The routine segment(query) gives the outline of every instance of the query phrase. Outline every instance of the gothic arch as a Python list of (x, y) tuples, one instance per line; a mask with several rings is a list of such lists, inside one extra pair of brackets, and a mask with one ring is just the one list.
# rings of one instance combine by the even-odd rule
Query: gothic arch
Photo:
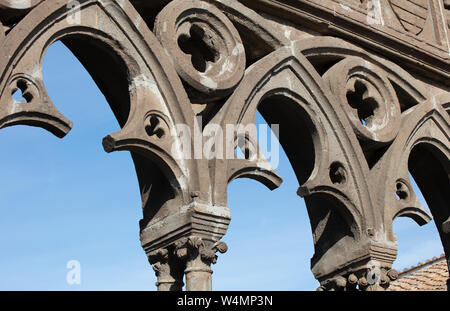
[(449, 189), (449, 182), (448, 178), (449, 170), (448, 160), (449, 156), (448, 151), (443, 154), (441, 147), (429, 142), (422, 142), (415, 145), (411, 151), (409, 158), (409, 170), (416, 181), (429, 207), (441, 238), (446, 257), (449, 258), (450, 246), (449, 230), (448, 230), (450, 214), (449, 207), (450, 198), (447, 189)]

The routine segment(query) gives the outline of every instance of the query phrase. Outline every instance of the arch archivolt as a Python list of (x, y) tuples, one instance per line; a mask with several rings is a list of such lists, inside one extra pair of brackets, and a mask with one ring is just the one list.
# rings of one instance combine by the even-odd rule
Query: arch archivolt
[[(38, 1), (28, 8), (7, 8), (23, 12), (17, 24), (11, 24), (0, 41), (0, 128), (20, 124), (41, 126), (61, 138), (71, 130), (72, 123), (59, 112), (48, 96), (42, 78), (42, 58), (48, 46), (59, 39), (66, 44), (88, 70), (107, 99), (122, 129), (103, 138), (103, 146), (107, 152), (127, 150), (132, 154), (140, 184), (144, 214), (141, 223), (141, 242), (158, 277), (158, 288), (162, 290), (181, 289), (183, 274), (187, 276), (188, 290), (211, 289), (211, 264), (216, 262), (216, 252), (225, 252), (228, 248), (220, 240), (226, 232), (231, 218), (226, 195), (227, 185), (236, 178), (245, 177), (260, 181), (272, 190), (283, 182), (259, 148), (258, 139), (238, 130), (254, 124), (257, 111), (261, 112), (268, 124), (280, 124), (279, 140), (288, 156), (299, 182), (298, 194), (304, 197), (310, 218), (315, 248), (311, 268), (322, 289), (385, 289), (397, 274), (391, 268), (396, 256), (396, 238), (391, 229), (394, 217), (409, 216), (422, 225), (432, 219), (418, 201), (408, 175), (408, 163), (411, 150), (419, 143), (433, 144), (449, 159), (449, 93), (437, 96), (397, 64), (338, 38), (305, 34), (301, 40), (290, 41), (285, 28), (278, 28), (257, 13), (234, 1), (171, 0), (155, 13), (154, 26), (133, 7), (133, 1), (82, 0), (79, 7), (67, 6), (66, 1)], [(224, 131), (228, 124), (237, 128), (219, 142), (223, 150), (241, 148), (246, 155), (243, 159), (215, 157), (207, 158), (186, 146), (208, 143), (207, 127), (214, 126)], [(381, 268), (380, 282), (372, 285), (365, 277), (372, 261), (377, 261)], [(17, 102), (11, 96), (21, 90), (25, 101)], [(75, 23), (72, 17), (79, 12), (79, 21)]]

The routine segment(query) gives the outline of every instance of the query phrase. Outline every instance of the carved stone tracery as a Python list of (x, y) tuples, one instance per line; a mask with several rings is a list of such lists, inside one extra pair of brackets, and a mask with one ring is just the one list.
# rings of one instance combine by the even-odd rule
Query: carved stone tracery
[[(278, 5), (284, 1), (181, 0), (148, 2), (136, 1), (81, 0), (79, 7), (68, 6), (66, 1), (27, 1), (30, 6), (21, 6), (19, 2), (0, 1), (0, 20), (6, 30), (0, 40), (2, 46), (0, 62), (0, 128), (20, 124), (41, 126), (61, 138), (70, 131), (72, 124), (54, 106), (46, 92), (41, 73), (42, 56), (47, 47), (57, 40), (62, 40), (90, 72), (107, 99), (121, 127), (120, 131), (104, 137), (103, 145), (106, 152), (126, 150), (131, 152), (141, 188), (143, 218), (140, 223), (142, 246), (156, 272), (158, 290), (181, 290), (185, 273), (187, 290), (212, 290), (211, 266), (228, 247), (220, 240), (226, 233), (231, 216), (227, 203), (227, 186), (233, 179), (244, 177), (256, 179), (272, 190), (281, 184), (281, 179), (260, 152), (256, 138), (237, 131), (222, 141), (224, 150), (242, 148), (244, 159), (206, 158), (182, 147), (186, 141), (178, 125), (182, 124), (192, 133), (200, 133), (202, 146), (207, 142), (206, 125), (253, 125), (258, 110), (269, 124), (280, 124), (280, 141), (290, 160), (299, 183), (298, 194), (305, 198), (312, 229), (315, 253), (311, 260), (311, 270), (320, 283), (319, 290), (385, 290), (398, 275), (391, 267), (398, 251), (392, 223), (396, 217), (408, 216), (422, 226), (432, 218), (417, 200), (408, 172), (418, 181), (434, 217), (447, 257), (450, 253), (449, 204), (450, 106), (448, 83), (450, 61), (445, 54), (445, 26), (437, 17), (438, 8), (448, 9), (448, 1), (426, 0), (405, 3), (391, 0), (378, 1), (380, 24), (371, 24), (369, 1), (343, 1), (338, 7), (334, 0), (308, 2), (302, 9), (288, 5), (282, 9)], [(283, 21), (268, 18), (267, 14), (279, 15), (284, 12), (298, 17), (295, 27), (299, 40), (293, 40)], [(368, 32), (373, 40), (368, 43), (349, 34), (341, 22), (351, 17), (353, 26)], [(408, 55), (399, 56), (389, 40), (396, 40), (399, 50), (409, 48), (408, 36), (421, 43)], [(329, 7), (323, 7), (323, 1), (333, 6), (337, 19), (323, 29), (323, 21), (329, 18)], [(305, 27), (306, 16), (313, 5), (320, 13), (310, 18), (311, 24)], [(421, 76), (426, 68), (432, 68), (433, 84)], [(67, 18), (75, 12), (80, 12), (80, 25)], [(24, 99), (18, 102), (12, 96), (19, 91)], [(265, 17), (250, 9), (259, 5)], [(195, 144), (194, 137), (189, 135), (188, 142)], [(337, 38), (336, 32), (348, 40)]]

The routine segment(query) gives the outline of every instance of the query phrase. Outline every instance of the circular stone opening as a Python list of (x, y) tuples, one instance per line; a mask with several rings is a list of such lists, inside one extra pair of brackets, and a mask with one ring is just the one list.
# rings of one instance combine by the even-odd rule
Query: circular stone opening
[(337, 162), (333, 162), (330, 167), (330, 179), (333, 184), (345, 184), (346, 182), (347, 177), (346, 176), (346, 171), (344, 167), (341, 163)]
[(198, 24), (191, 24), (189, 31), (181, 34), (178, 38), (178, 45), (184, 54), (191, 55), (191, 61), (194, 68), (200, 72), (204, 73), (207, 69), (208, 63), (215, 63), (218, 61), (220, 53), (217, 49), (216, 44), (214, 44), (212, 37), (207, 34), (204, 29)]

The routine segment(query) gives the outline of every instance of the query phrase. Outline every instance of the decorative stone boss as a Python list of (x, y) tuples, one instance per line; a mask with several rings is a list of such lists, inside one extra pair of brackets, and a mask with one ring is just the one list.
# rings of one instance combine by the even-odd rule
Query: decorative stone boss
[[(449, 121), (450, 97), (447, 83), (427, 84), (415, 78), (395, 63), (349, 42), (300, 27), (284, 26), (283, 21), (261, 16), (239, 2), (230, 0), (118, 1), (107, 0), (51, 1), (0, 1), (0, 17), (4, 31), (0, 33), (0, 128), (18, 124), (41, 126), (61, 138), (70, 131), (72, 124), (53, 105), (44, 87), (41, 70), (44, 51), (55, 41), (61, 40), (88, 70), (108, 101), (122, 129), (104, 138), (103, 145), (106, 151), (129, 150), (134, 161), (142, 195), (143, 218), (140, 222), (142, 245), (156, 273), (158, 290), (181, 290), (185, 273), (187, 290), (211, 290), (211, 264), (216, 262), (216, 252), (224, 253), (228, 247), (220, 240), (226, 232), (230, 221), (230, 211), (227, 205), (227, 185), (236, 178), (247, 177), (260, 181), (272, 190), (282, 183), (261, 152), (256, 138), (247, 131), (254, 122), (257, 109), (269, 124), (279, 124), (279, 139), (288, 156), (299, 182), (298, 194), (305, 199), (312, 227), (315, 253), (311, 260), (311, 268), (322, 290), (384, 290), (397, 275), (391, 268), (396, 255), (396, 238), (392, 231), (392, 222), (398, 216), (409, 216), (422, 225), (432, 218), (416, 198), (408, 172), (414, 176), (428, 202), (446, 251), (449, 255)], [(239, 159), (221, 154), (216, 150), (231, 150), (234, 156), (234, 148), (240, 148), (246, 157)], [(215, 144), (207, 153), (192, 146), (209, 144), (212, 136)], [(14, 101), (12, 94), (21, 91), (24, 101)], [(222, 137), (226, 125), (233, 125), (233, 131)], [(315, 2), (300, 1), (307, 7)]]

